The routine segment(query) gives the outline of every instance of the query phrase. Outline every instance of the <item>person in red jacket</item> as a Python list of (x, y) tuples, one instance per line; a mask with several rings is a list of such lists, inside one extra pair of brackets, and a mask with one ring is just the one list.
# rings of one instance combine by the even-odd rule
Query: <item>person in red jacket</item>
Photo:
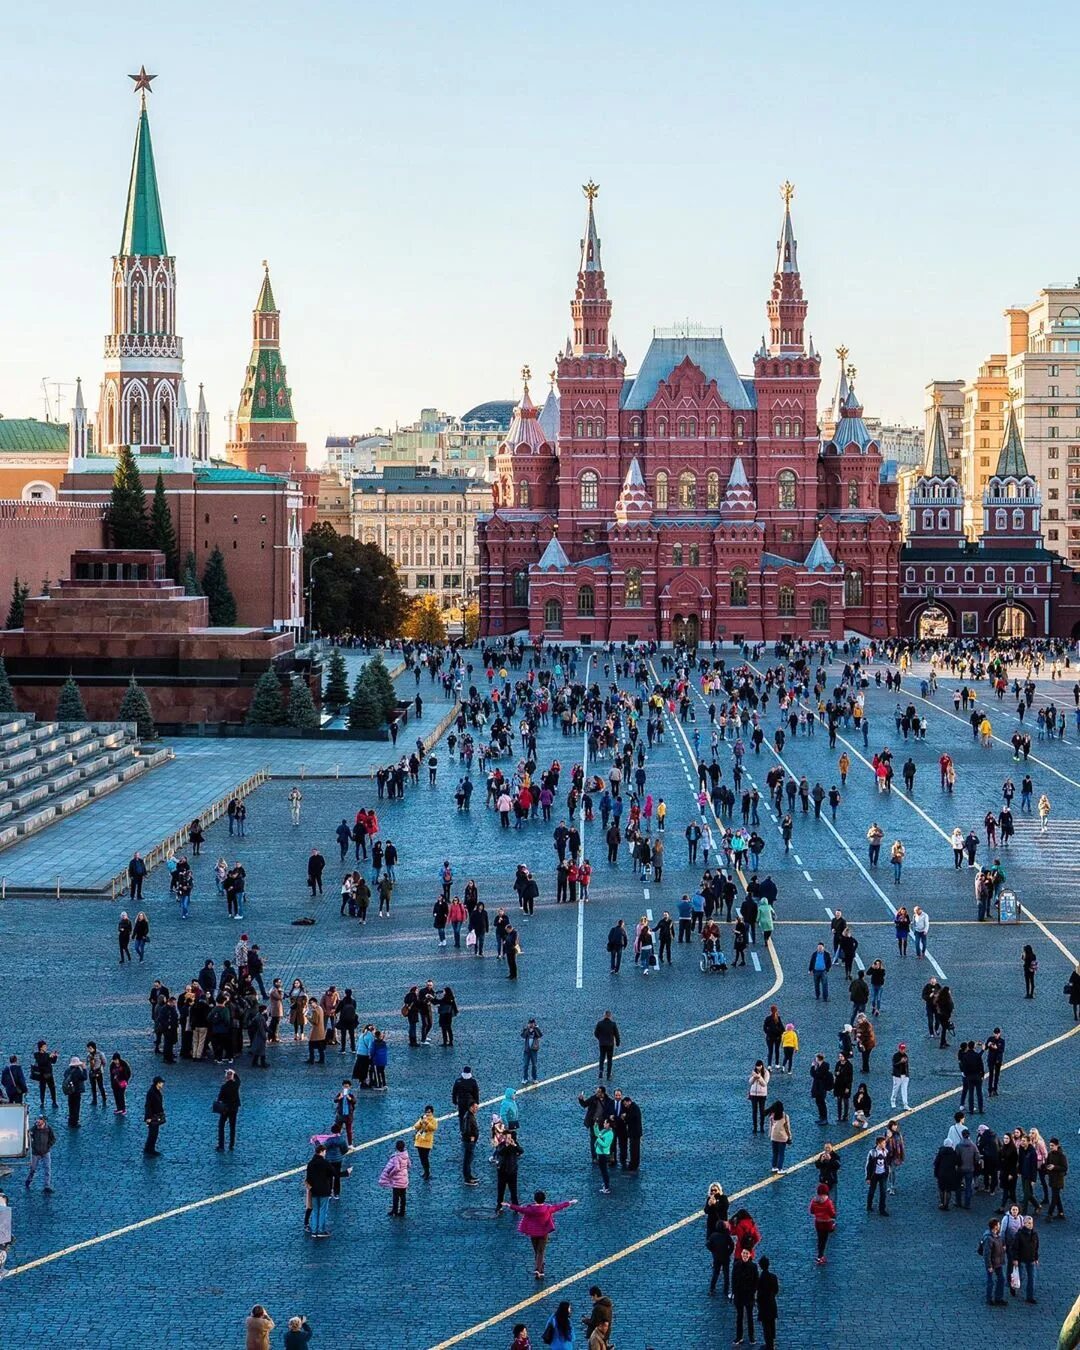
[(809, 1211), (813, 1220), (817, 1241), (817, 1251), (816, 1264), (823, 1265), (826, 1261), (825, 1251), (829, 1237), (836, 1227), (836, 1209), (829, 1192), (829, 1188), (825, 1183), (818, 1184), (816, 1195), (810, 1202)]

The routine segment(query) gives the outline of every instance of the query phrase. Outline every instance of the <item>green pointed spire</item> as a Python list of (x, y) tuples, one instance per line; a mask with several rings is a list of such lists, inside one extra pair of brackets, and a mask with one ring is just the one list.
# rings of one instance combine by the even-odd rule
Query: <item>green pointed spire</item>
[(269, 277), (268, 265), (264, 260), (264, 277), (256, 308), (256, 313), (276, 313), (277, 309)]
[(925, 468), (928, 476), (946, 479), (953, 476), (949, 463), (946, 439), (941, 419), (940, 406), (934, 406), (934, 422), (926, 457)]
[(140, 113), (135, 142), (120, 252), (120, 256), (166, 256), (167, 251), (147, 109), (143, 106)]
[(996, 469), (996, 476), (1000, 478), (1010, 477), (1021, 478), (1029, 475), (1024, 449), (1016, 420), (1014, 408), (1010, 404), (1007, 426)]

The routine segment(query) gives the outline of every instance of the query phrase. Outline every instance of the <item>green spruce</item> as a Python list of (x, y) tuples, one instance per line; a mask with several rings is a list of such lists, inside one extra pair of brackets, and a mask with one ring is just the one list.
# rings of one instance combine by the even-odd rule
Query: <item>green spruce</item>
[(280, 681), (275, 669), (271, 666), (262, 674), (255, 686), (246, 719), (247, 726), (259, 727), (282, 726), (286, 720), (286, 710)]
[(166, 562), (166, 575), (175, 581), (179, 576), (178, 542), (161, 472), (159, 470), (156, 480), (150, 515), (150, 530), (152, 546), (164, 554)]
[(87, 721), (87, 713), (78, 687), (73, 677), (69, 676), (62, 688), (59, 695), (56, 713), (56, 721), (63, 723), (78, 723)]
[(112, 547), (120, 549), (142, 549), (151, 545), (151, 533), (147, 515), (145, 494), (136, 460), (129, 446), (121, 446), (117, 457), (108, 516), (108, 526)]
[(6, 670), (6, 666), (2, 656), (0, 656), (0, 716), (7, 717), (19, 714), (9, 677)]
[(189, 551), (184, 565), (183, 580), (184, 591), (186, 596), (201, 596), (203, 592), (198, 576), (196, 557), (194, 551)]
[(24, 610), (25, 600), (29, 597), (30, 591), (29, 585), (21, 582), (16, 573), (13, 584), (12, 596), (5, 626), (8, 629), (21, 629), (24, 625)]
[(320, 717), (306, 679), (297, 676), (293, 681), (289, 697), (287, 719), (290, 726), (305, 729), (317, 729), (320, 725)]
[(324, 702), (328, 707), (336, 710), (344, 706), (349, 700), (349, 689), (345, 659), (340, 650), (335, 648), (329, 657), (327, 676), (323, 696)]
[(348, 712), (348, 726), (350, 730), (370, 730), (381, 726), (385, 720), (371, 680), (365, 669), (357, 673)]
[(118, 711), (118, 720), (124, 722), (133, 722), (137, 724), (138, 736), (141, 741), (151, 740), (156, 737), (156, 730), (150, 703), (144, 690), (137, 683), (133, 672)]
[(224, 558), (219, 548), (215, 546), (211, 553), (202, 577), (202, 588), (209, 601), (209, 622), (211, 627), (235, 627), (237, 622), (237, 610), (235, 600), (229, 586)]
[(398, 700), (392, 681), (380, 653), (376, 653), (367, 664), (364, 672), (370, 681), (380, 710), (384, 719), (389, 720), (396, 713)]

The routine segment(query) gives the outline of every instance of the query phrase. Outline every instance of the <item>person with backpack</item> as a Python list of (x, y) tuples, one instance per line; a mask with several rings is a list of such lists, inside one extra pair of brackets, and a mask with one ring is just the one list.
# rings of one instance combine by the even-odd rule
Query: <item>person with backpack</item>
[(67, 1100), (68, 1110), (68, 1128), (78, 1128), (80, 1123), (81, 1100), (89, 1075), (81, 1059), (77, 1056), (73, 1056), (64, 1072), (61, 1083), (61, 1089)]

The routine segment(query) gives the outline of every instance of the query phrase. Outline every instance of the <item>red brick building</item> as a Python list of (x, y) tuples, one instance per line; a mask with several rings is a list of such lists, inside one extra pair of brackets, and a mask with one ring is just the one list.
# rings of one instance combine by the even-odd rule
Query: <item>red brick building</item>
[(785, 184), (785, 205), (767, 314), (769, 335), (754, 356), (752, 376), (741, 376), (720, 332), (657, 331), (636, 375), (630, 375), (613, 333), (590, 182), (585, 235), (571, 311), (572, 333), (557, 364), (558, 394), (537, 410), (526, 390), (496, 460), (495, 510), (479, 524), (481, 633), (490, 637), (524, 630), (566, 640), (648, 639), (688, 642), (802, 636), (840, 637), (847, 628), (878, 638), (896, 633), (899, 526), (894, 483), (883, 481), (881, 448), (868, 432), (857, 396), (841, 362), (840, 419), (832, 440), (822, 445), (816, 426), (822, 362), (809, 337), (790, 206), (791, 188)]
[(925, 467), (908, 499), (909, 522), (906, 541), (900, 553), (900, 634), (924, 638), (1031, 638), (1060, 637), (1080, 641), (1080, 573), (1072, 571), (1060, 554), (1044, 549), (1041, 528), (1041, 494), (1035, 477), (1030, 473), (1014, 412), (1010, 409), (997, 465), (983, 495), (983, 528), (976, 542), (968, 539), (963, 529), (964, 499), (961, 486), (950, 468), (940, 408), (935, 416)]
[[(201, 573), (213, 548), (221, 548), (243, 625), (298, 629), (303, 624), (300, 590), (302, 493), (299, 482), (290, 475), (303, 447), (296, 443), (290, 403), (286, 420), (274, 424), (283, 435), (276, 459), (267, 454), (255, 467), (211, 459), (209, 448), (209, 418), (201, 387), (193, 411), (185, 388), (182, 339), (176, 332), (176, 259), (168, 253), (145, 96), (149, 78), (138, 77), (141, 100), (120, 248), (111, 268), (111, 330), (105, 340), (105, 370), (93, 427), (79, 385), (70, 423), (69, 468), (59, 490), (60, 501), (108, 505), (117, 452), (126, 445), (134, 452), (146, 493), (152, 492), (160, 471), (172, 511), (181, 564), (190, 551)], [(256, 340), (276, 341), (278, 314), (266, 312), (262, 331), (256, 316)], [(61, 569), (73, 549), (70, 542), (56, 562)], [(261, 349), (254, 363), (259, 371), (265, 368)], [(279, 364), (280, 380), (274, 389), (283, 389), (284, 371)]]

